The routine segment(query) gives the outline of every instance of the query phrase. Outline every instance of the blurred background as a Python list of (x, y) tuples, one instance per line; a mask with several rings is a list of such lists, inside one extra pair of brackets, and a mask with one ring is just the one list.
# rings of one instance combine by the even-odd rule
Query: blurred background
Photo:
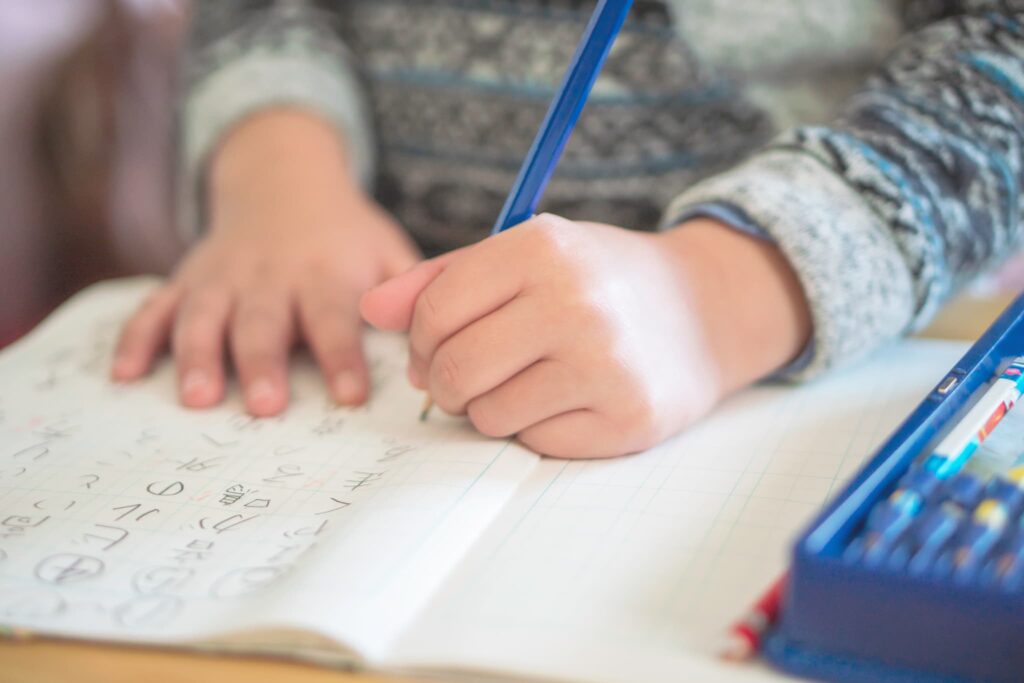
[[(71, 293), (99, 279), (143, 272), (167, 273), (184, 249), (176, 233), (171, 211), (177, 64), (186, 22), (188, 0), (1, 0), (0, 5), (0, 348), (24, 333)], [(1024, 260), (1018, 257), (999, 273), (976, 285), (974, 295), (1005, 302), (1007, 294), (1024, 287)], [(959, 309), (954, 305), (937, 324), (956, 323)]]
[(143, 272), (167, 272), (182, 250), (171, 221), (170, 201), (176, 64), (185, 22), (186, 0), (5, 0), (0, 3), (0, 347), (18, 337), (72, 292), (101, 278)]

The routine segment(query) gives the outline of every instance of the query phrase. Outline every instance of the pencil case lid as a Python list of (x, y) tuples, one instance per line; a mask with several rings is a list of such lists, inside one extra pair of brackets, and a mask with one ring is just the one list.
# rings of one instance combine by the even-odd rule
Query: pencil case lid
[(922, 453), (930, 452), (1014, 358), (1024, 355), (1024, 295), (1015, 300), (949, 372), (937, 379), (937, 384), (796, 541), (792, 553), (792, 563), (778, 621), (764, 642), (764, 656), (776, 666), (798, 675), (848, 683), (867, 681), (930, 683), (934, 681), (1024, 681), (1024, 590), (930, 574), (917, 574), (891, 565), (849, 561), (846, 551), (864, 529), (873, 508), (890, 496)]

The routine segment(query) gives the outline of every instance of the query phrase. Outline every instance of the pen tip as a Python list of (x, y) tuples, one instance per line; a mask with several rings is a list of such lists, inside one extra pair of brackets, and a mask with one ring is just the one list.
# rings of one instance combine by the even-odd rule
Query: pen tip
[(420, 422), (425, 422), (428, 418), (433, 405), (432, 399), (428, 396), (425, 401), (420, 413), (419, 418)]

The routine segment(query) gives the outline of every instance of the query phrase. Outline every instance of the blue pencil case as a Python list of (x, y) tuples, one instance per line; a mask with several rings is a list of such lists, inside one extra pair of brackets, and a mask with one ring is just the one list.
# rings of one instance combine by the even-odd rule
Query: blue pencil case
[[(1024, 351), (1024, 296), (1017, 299), (927, 396), (796, 542), (779, 618), (764, 642), (763, 653), (771, 663), (790, 673), (813, 678), (847, 682), (1024, 681), (1024, 482), (1005, 473), (983, 477), (964, 471), (938, 478), (928, 458)], [(1007, 414), (1024, 420), (1024, 400)], [(994, 441), (1002, 425), (992, 431)]]

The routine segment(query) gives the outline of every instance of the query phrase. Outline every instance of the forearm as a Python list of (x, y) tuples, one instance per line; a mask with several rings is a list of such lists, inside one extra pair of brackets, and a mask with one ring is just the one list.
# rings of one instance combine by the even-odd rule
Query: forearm
[(863, 91), (848, 102), (841, 117), (828, 126), (800, 128), (777, 142), (773, 147), (810, 156), (858, 192), (867, 208), (886, 224), (913, 278), (913, 313), (909, 328), (926, 323), (951, 293), (1000, 260), (1020, 241), (1021, 184), (1024, 177), (1024, 72), (1020, 55), (1024, 52), (1024, 3), (965, 2), (958, 15), (933, 24), (907, 38)]
[[(284, 228), (295, 232), (310, 224), (308, 212), (314, 207), (327, 203), (342, 203), (363, 197), (363, 192), (347, 158), (346, 146), (337, 129), (317, 115), (300, 109), (276, 107), (251, 115), (230, 132), (212, 155), (207, 180), (207, 190), (211, 227), (219, 225), (245, 225), (252, 222), (240, 220), (238, 214), (248, 212), (252, 203), (286, 203), (291, 212)], [(273, 222), (265, 221), (259, 224), (270, 226)]]
[(348, 52), (334, 28), (339, 16), (328, 4), (321, 7), (309, 2), (200, 0), (196, 4), (186, 56), (185, 82), (186, 88), (180, 123), (179, 220), (191, 237), (209, 221), (207, 198), (209, 165), (214, 151), (223, 148), (226, 138), (252, 116), (269, 109), (291, 107), (312, 113), (334, 128), (337, 135), (346, 139), (346, 156), (351, 175), (365, 186), (370, 183), (373, 171), (373, 129), (365, 99)]
[(810, 375), (863, 355), (880, 344), (925, 322), (955, 289), (998, 260), (1019, 242), (1020, 194), (1024, 164), (1024, 101), (1017, 95), (1024, 87), (1019, 55), (1024, 51), (1024, 31), (1003, 3), (976, 2), (956, 17), (936, 23), (907, 38), (878, 75), (847, 103), (843, 114), (827, 126), (801, 128), (786, 134), (746, 162), (683, 193), (665, 215), (668, 226), (702, 213), (702, 207), (727, 206), (777, 244), (794, 268), (809, 302), (814, 330), (806, 364), (787, 369), (792, 374)]
[(789, 262), (779, 249), (769, 241), (742, 233), (716, 220), (697, 218), (657, 236), (663, 247), (678, 264), (680, 294), (695, 310), (695, 318), (704, 321), (705, 344), (718, 369), (720, 387), (727, 393), (765, 377), (790, 362), (807, 345), (811, 331), (811, 318), (805, 295)]

